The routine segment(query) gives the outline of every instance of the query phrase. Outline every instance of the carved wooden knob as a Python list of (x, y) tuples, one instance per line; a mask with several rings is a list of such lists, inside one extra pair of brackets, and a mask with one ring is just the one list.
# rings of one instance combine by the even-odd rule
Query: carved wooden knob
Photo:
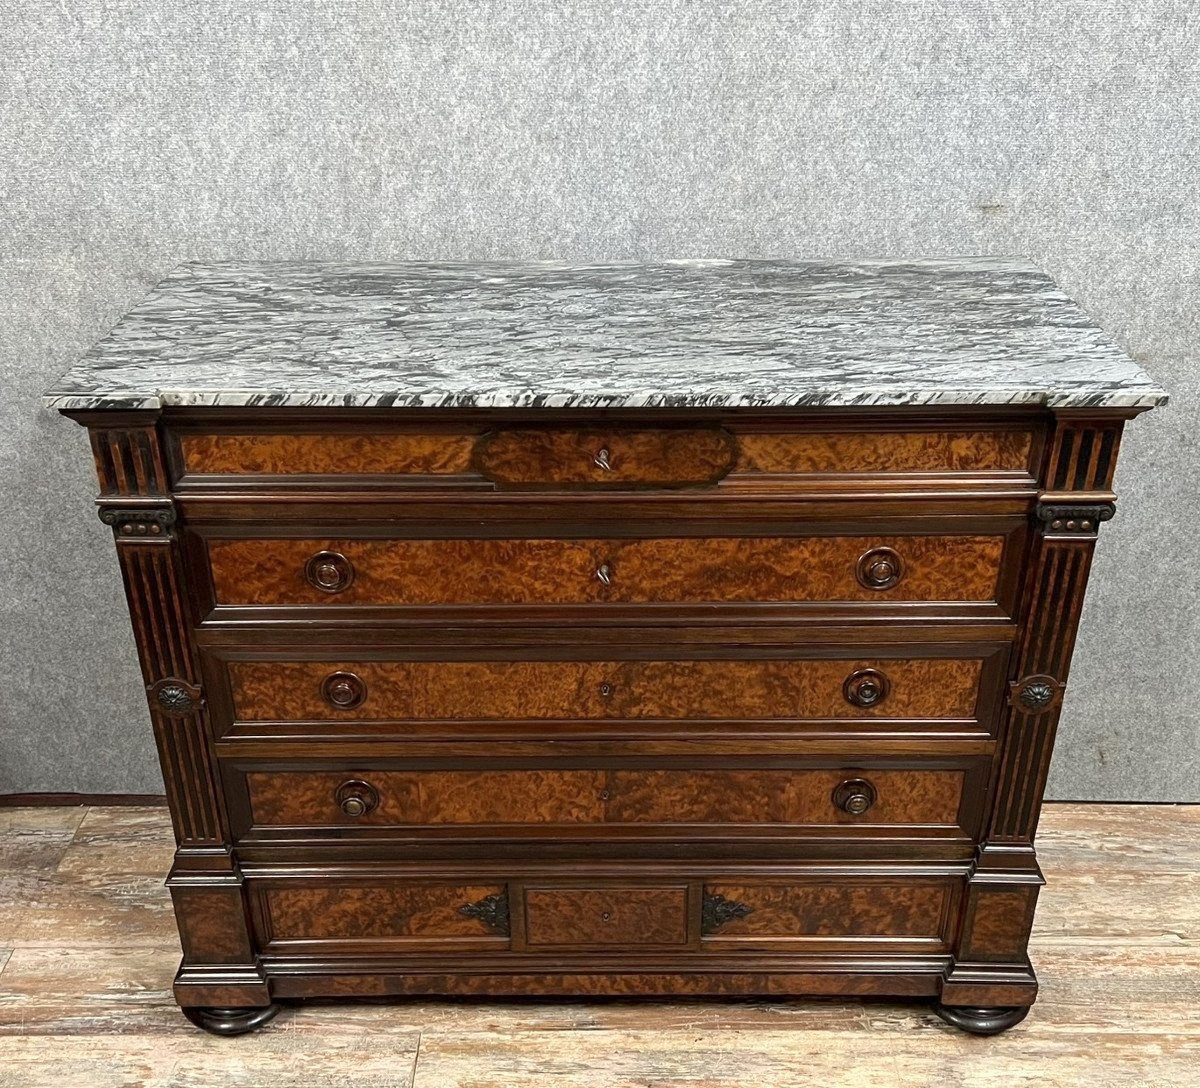
[(843, 689), (845, 699), (851, 704), (865, 708), (874, 706), (882, 702), (890, 692), (890, 681), (884, 673), (874, 669), (860, 669), (850, 674), (844, 682)]
[(328, 551), (321, 551), (309, 558), (305, 566), (305, 575), (309, 583), (317, 589), (327, 593), (336, 593), (344, 591), (353, 583), (355, 574), (353, 566), (345, 556), (339, 553)]
[(365, 682), (353, 672), (334, 672), (325, 678), (321, 686), (322, 697), (335, 708), (345, 710), (352, 709), (362, 704), (365, 700), (367, 692)]
[(898, 583), (903, 575), (903, 562), (900, 556), (894, 549), (883, 547), (870, 550), (862, 555), (858, 561), (856, 573), (859, 582), (868, 589), (883, 590), (890, 589)]
[(862, 816), (874, 805), (877, 795), (874, 785), (864, 779), (849, 779), (838, 785), (833, 792), (832, 797), (834, 805), (851, 816)]
[(342, 812), (347, 816), (360, 817), (367, 814), (376, 808), (379, 802), (378, 792), (370, 783), (360, 780), (350, 780), (339, 786), (335, 793), (335, 800)]

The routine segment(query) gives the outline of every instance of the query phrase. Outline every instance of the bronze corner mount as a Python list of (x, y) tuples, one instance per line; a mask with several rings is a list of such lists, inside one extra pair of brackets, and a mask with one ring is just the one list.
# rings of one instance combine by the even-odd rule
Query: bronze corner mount
[(712, 934), (732, 920), (745, 917), (753, 912), (753, 908), (743, 903), (730, 900), (721, 895), (705, 891), (702, 902), (702, 913), (701, 930), (704, 935)]
[(492, 929), (503, 935), (510, 935), (510, 916), (507, 889), (495, 894), (489, 895), (477, 901), (459, 907), (459, 913), (465, 916), (477, 919)]

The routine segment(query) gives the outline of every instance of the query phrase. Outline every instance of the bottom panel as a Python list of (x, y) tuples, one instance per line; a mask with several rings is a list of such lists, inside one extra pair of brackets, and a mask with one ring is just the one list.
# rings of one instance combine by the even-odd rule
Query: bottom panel
[(964, 889), (962, 874), (931, 875), (928, 871), (853, 874), (844, 868), (812, 872), (764, 869), (703, 872), (634, 870), (621, 874), (496, 873), (412, 875), (348, 866), (323, 876), (283, 869), (247, 878), (258, 948), (270, 960), (319, 955), (332, 961), (363, 955), (396, 956), (439, 952), (447, 961), (464, 954), (496, 954), (508, 969), (542, 971), (572, 955), (592, 954), (585, 966), (639, 971), (642, 959), (659, 954), (673, 957), (672, 966), (710, 970), (709, 961), (723, 958), (734, 964), (777, 955), (939, 956), (953, 948)]
[(377, 966), (369, 972), (328, 975), (302, 971), (271, 972), (271, 992), (275, 998), (310, 998), (336, 996), (396, 996), (403, 995), (504, 997), (521, 996), (583, 996), (642, 997), (705, 996), (883, 997), (900, 998), (936, 997), (940, 992), (944, 964), (901, 964), (881, 970), (852, 965), (810, 971), (797, 964), (788, 969), (747, 971), (638, 971), (611, 973), (581, 971), (532, 973), (418, 973), (411, 971), (382, 974)]

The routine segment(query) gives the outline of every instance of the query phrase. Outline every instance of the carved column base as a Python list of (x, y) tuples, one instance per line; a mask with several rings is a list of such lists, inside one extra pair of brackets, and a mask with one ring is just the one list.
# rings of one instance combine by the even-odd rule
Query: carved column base
[(993, 1035), (1003, 1032), (1024, 1020), (1029, 1012), (1030, 1006), (1001, 1007), (951, 1006), (940, 1004), (934, 1006), (935, 1012), (943, 1021), (970, 1034), (983, 1035)]
[(280, 1005), (271, 1004), (266, 1006), (245, 1008), (232, 1008), (197, 1006), (185, 1007), (181, 1010), (186, 1018), (192, 1023), (203, 1030), (213, 1034), (224, 1036), (233, 1036), (248, 1033), (260, 1028), (272, 1020), (280, 1010)]

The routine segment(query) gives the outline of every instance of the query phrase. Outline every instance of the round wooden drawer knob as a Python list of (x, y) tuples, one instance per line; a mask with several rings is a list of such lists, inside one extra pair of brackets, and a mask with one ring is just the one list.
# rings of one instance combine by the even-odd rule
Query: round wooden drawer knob
[(898, 553), (893, 549), (885, 547), (868, 550), (858, 561), (856, 572), (857, 579), (864, 587), (874, 590), (886, 590), (896, 585), (903, 576), (904, 568), (903, 561)]
[(367, 691), (365, 683), (357, 674), (350, 672), (335, 672), (326, 677), (322, 683), (321, 692), (324, 699), (336, 709), (345, 710), (353, 709), (361, 705), (366, 699)]
[(343, 814), (352, 817), (361, 817), (375, 809), (379, 803), (379, 793), (370, 783), (360, 780), (350, 780), (339, 786), (335, 793), (335, 800)]
[(849, 675), (844, 683), (843, 690), (845, 699), (853, 705), (865, 708), (873, 707), (884, 701), (890, 692), (890, 682), (885, 674), (875, 669), (860, 669)]
[(353, 583), (355, 575), (353, 565), (343, 554), (329, 551), (321, 551), (309, 558), (305, 566), (305, 575), (308, 582), (318, 590), (328, 593), (338, 593), (344, 591)]
[(836, 786), (832, 796), (834, 805), (851, 816), (862, 816), (875, 804), (877, 794), (873, 785), (865, 779), (849, 779)]

